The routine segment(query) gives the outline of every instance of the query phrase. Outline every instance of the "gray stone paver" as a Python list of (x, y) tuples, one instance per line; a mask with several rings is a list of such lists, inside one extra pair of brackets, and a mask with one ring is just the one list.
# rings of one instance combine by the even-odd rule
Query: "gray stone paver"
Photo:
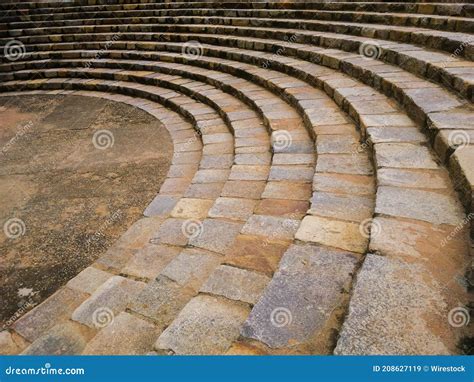
[(241, 269), (224, 265), (220, 265), (213, 273), (199, 291), (217, 295), (221, 295), (230, 299), (246, 302), (251, 304), (255, 304), (263, 291), (263, 290), (270, 280), (267, 276)]
[(422, 266), (404, 263), (385, 257), (369, 254), (366, 259), (361, 270), (358, 275), (350, 305), (348, 316), (344, 324), (335, 350), (335, 354), (449, 354), (450, 351), (432, 328), (435, 323), (445, 319), (447, 313), (443, 312), (444, 304), (444, 298), (438, 289), (433, 287), (430, 281), (425, 279), (425, 272)]
[(108, 325), (113, 322), (115, 316), (125, 308), (129, 300), (135, 298), (141, 290), (145, 287), (144, 283), (135, 281), (119, 276), (113, 276), (103, 284), (85, 301), (73, 312), (71, 318), (73, 320), (93, 328), (99, 328)]
[(142, 319), (128, 313), (122, 311), (114, 320), (111, 324), (99, 331), (97, 335), (89, 342), (83, 351), (83, 354), (92, 355), (142, 355), (151, 350), (155, 338), (158, 333), (158, 329), (152, 324)]
[(292, 245), (281, 260), (279, 269), (268, 286), (263, 295), (251, 313), (242, 330), (242, 335), (259, 340), (274, 348), (285, 347), (305, 342), (323, 328), (333, 312), (342, 302), (342, 290), (349, 285), (352, 273), (357, 263), (357, 257), (345, 252), (307, 245)]
[(222, 260), (222, 256), (218, 255), (217, 254), (196, 248), (197, 249), (186, 249), (184, 250), (164, 268), (161, 274), (175, 281), (182, 286), (189, 287), (193, 289), (198, 290), (203, 283), (214, 269)]
[(22, 352), (22, 354), (29, 355), (71, 355), (80, 354), (95, 333), (92, 329), (70, 321), (54, 326)]
[(160, 336), (155, 345), (156, 350), (165, 350), (169, 349), (178, 354), (222, 354), (230, 347), (232, 343), (239, 335), (239, 329), (247, 317), (249, 312), (249, 308), (239, 304), (239, 303), (220, 298), (208, 296), (197, 296), (188, 303), (180, 313), (176, 319)]
[(74, 309), (80, 305), (88, 296), (88, 294), (65, 287), (58, 291), (42, 303), (16, 321), (12, 327), (16, 332), (29, 341), (32, 342), (41, 336), (47, 330), (59, 323), (64, 322), (69, 319)]

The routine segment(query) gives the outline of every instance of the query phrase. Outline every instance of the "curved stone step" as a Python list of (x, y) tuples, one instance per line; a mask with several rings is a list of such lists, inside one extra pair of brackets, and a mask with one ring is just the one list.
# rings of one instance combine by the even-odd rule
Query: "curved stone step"
[[(455, 16), (448, 17), (441, 15), (425, 14), (403, 13), (395, 12), (391, 11), (387, 12), (378, 12), (374, 10), (367, 11), (337, 10), (293, 9), (266, 9), (262, 10), (246, 9), (218, 9), (217, 7), (209, 8), (202, 7), (198, 9), (194, 8), (188, 9), (184, 8), (165, 10), (161, 9), (159, 14), (164, 14), (168, 16), (184, 15), (197, 16), (228, 16), (251, 17), (256, 14), (260, 17), (280, 18), (321, 20), (343, 22), (358, 22), (370, 24), (385, 24), (418, 27), (457, 32), (470, 32), (472, 23), (468, 18)], [(136, 12), (131, 14), (140, 17), (145, 16), (141, 13)], [(100, 16), (102, 11), (95, 11)]]
[[(439, 31), (416, 27), (394, 26), (388, 27), (384, 25), (316, 20), (308, 20), (304, 19), (298, 20), (293, 19), (234, 17), (208, 17), (204, 18), (207, 23), (220, 25), (224, 24), (238, 26), (248, 25), (250, 19), (253, 26), (277, 28), (286, 28), (303, 29), (307, 31), (313, 31), (328, 32), (395, 41), (414, 44), (425, 45), (432, 49), (445, 51), (456, 56), (463, 56), (472, 60), (473, 54), (472, 37), (468, 34)], [(182, 16), (178, 17), (147, 17), (141, 16), (145, 19), (149, 19), (151, 24), (176, 23), (192, 24), (203, 17)], [(124, 18), (120, 24), (124, 25), (130, 23), (129, 12), (122, 14)], [(86, 21), (91, 29), (97, 22), (96, 18)], [(117, 20), (118, 15), (114, 12), (109, 15), (109, 21)], [(158, 32), (163, 30), (156, 24), (152, 31)], [(11, 32), (13, 38), (22, 31)], [(77, 27), (70, 27), (77, 33)], [(37, 32), (41, 34), (42, 30), (38, 28)], [(132, 19), (132, 23), (139, 22)], [(3, 29), (11, 29), (4, 26)]]
[[(474, 67), (472, 62), (456, 58), (457, 54), (448, 55), (440, 52), (427, 51), (420, 47), (414, 45), (393, 43), (372, 38), (356, 37), (348, 38), (340, 34), (302, 31), (297, 29), (285, 28), (280, 31), (288, 34), (280, 44), (293, 49), (304, 49), (310, 45), (314, 45), (328, 48), (339, 49), (349, 52), (356, 52), (361, 56), (384, 61), (390, 64), (396, 65), (414, 74), (437, 82), (452, 89), (461, 95), (473, 100), (473, 93), (474, 83), (473, 79)], [(212, 26), (205, 28), (218, 33), (229, 31), (244, 37), (251, 35), (258, 38), (263, 33), (270, 37), (281, 39), (282, 36), (267, 27), (251, 28), (241, 26), (233, 27), (222, 27)], [(53, 37), (59, 42), (67, 38), (67, 32), (82, 33), (87, 27), (56, 28), (51, 31), (63, 35)], [(25, 33), (24, 37), (20, 35), (16, 36), (21, 41), (30, 42), (38, 39), (34, 36), (29, 36), (34, 30), (27, 30), (19, 31)], [(100, 28), (101, 34), (96, 36), (104, 37), (104, 33), (117, 28), (114, 26), (106, 25)], [(122, 38), (121, 32), (117, 30), (114, 35), (109, 38), (108, 45)], [(196, 29), (192, 27), (180, 26), (184, 33), (189, 33), (188, 29)], [(160, 29), (164, 31), (168, 29), (165, 25), (160, 25)], [(5, 39), (0, 39), (4, 44), (8, 44), (9, 40)], [(23, 49), (32, 50), (33, 46), (27, 46)], [(191, 21), (198, 22), (205, 19), (199, 18)], [(40, 34), (44, 34), (45, 30), (37, 29)], [(117, 27), (128, 30), (127, 25)], [(129, 32), (123, 38), (130, 38)], [(143, 23), (138, 26), (143, 29)], [(14, 30), (9, 33), (15, 35)], [(90, 32), (96, 32), (92, 28)], [(220, 18), (219, 22), (225, 19)], [(173, 21), (178, 22), (179, 18)], [(262, 19), (252, 19), (260, 21)]]
[[(83, 11), (89, 11), (98, 12), (106, 10), (120, 11), (120, 10), (181, 9), (186, 8), (199, 9), (211, 6), (215, 8), (234, 9), (296, 9), (319, 10), (369, 12), (398, 13), (411, 13), (435, 15), (472, 17), (473, 13), (473, 7), (469, 4), (457, 3), (459, 4), (446, 3), (442, 4), (438, 3), (431, 4), (427, 3), (385, 2), (333, 2), (329, 3), (325, 2), (259, 2), (255, 1), (241, 2), (217, 2), (190, 1), (186, 2), (176, 2), (130, 3), (98, 5), (84, 5), (84, 3), (79, 3), (76, 7), (69, 3), (59, 8), (49, 9), (45, 6), (41, 8), (32, 8), (31, 11), (52, 12), (58, 13)], [(25, 15), (20, 13), (21, 16), (26, 17), (31, 15)]]

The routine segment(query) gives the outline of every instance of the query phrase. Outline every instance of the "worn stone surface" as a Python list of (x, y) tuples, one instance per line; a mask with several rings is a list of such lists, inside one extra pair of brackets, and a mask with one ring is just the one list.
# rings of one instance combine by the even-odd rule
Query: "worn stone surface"
[(179, 248), (162, 245), (158, 245), (149, 243), (134, 254), (126, 265), (121, 271), (122, 273), (141, 278), (147, 278), (151, 279), (157, 276), (164, 268), (168, 263), (176, 257), (180, 250)]
[(292, 240), (300, 223), (298, 220), (262, 215), (252, 215), (250, 218), (242, 229), (242, 234), (255, 235), (259, 235), (267, 237), (270, 240)]
[(113, 275), (93, 267), (88, 267), (71, 280), (66, 284), (69, 288), (77, 290), (81, 292), (91, 294), (101, 285)]
[(189, 244), (193, 246), (201, 248), (220, 253), (223, 253), (231, 247), (237, 235), (242, 227), (242, 224), (215, 219), (206, 219), (202, 224), (202, 229), (200, 234), (190, 239)]
[(431, 171), (423, 170), (400, 169), (388, 168), (382, 168), (377, 171), (377, 180), (379, 185), (399, 187), (420, 188), (441, 189), (447, 188), (448, 182), (449, 180), (438, 170)]
[(273, 165), (271, 169), (269, 177), (269, 181), (288, 181), (303, 182), (307, 182), (311, 181), (314, 173), (314, 169), (313, 167), (297, 165), (289, 166), (277, 166)]
[(197, 171), (193, 179), (192, 183), (210, 183), (221, 182), (226, 181), (229, 176), (229, 170), (225, 169), (205, 169)]
[(185, 249), (172, 261), (165, 268), (161, 274), (175, 281), (182, 286), (186, 286), (198, 291), (200, 287), (214, 269), (222, 260), (222, 256), (218, 255), (214, 253), (199, 249)]
[(157, 195), (152, 201), (146, 208), (144, 212), (144, 216), (165, 216), (169, 214), (172, 210), (179, 199), (178, 197), (169, 195)]
[(256, 205), (256, 201), (251, 199), (235, 198), (222, 197), (217, 199), (212, 207), (209, 212), (209, 216), (215, 218), (227, 218), (227, 219), (244, 221), (248, 219), (252, 214)]
[(122, 311), (114, 320), (111, 324), (101, 330), (87, 345), (82, 354), (113, 355), (142, 355), (151, 350), (154, 342), (159, 332), (157, 328), (152, 324), (146, 321), (128, 313)]
[(426, 221), (436, 224), (446, 224), (455, 225), (460, 224), (464, 216), (461, 205), (450, 195), (439, 193), (432, 191), (383, 186), (378, 189), (376, 204), (376, 213), (409, 218)]
[[(0, 144), (1, 150), (0, 215), (2, 223), (14, 216), (23, 220), (26, 226), (26, 233), (18, 240), (9, 240), (4, 234), (0, 234), (2, 280), (0, 312), (0, 327), (24, 304), (23, 297), (18, 295), (18, 289), (25, 287), (34, 289), (36, 302), (43, 301), (99, 258), (141, 218), (143, 210), (156, 195), (167, 173), (171, 160), (173, 145), (167, 130), (156, 118), (132, 105), (102, 98), (63, 94), (59, 95), (43, 94), (2, 97), (2, 117), (0, 123)], [(156, 142), (161, 142), (159, 151)]]
[(88, 294), (65, 287), (58, 291), (42, 303), (16, 321), (12, 326), (13, 329), (30, 342), (34, 341), (46, 331), (55, 325), (65, 321), (70, 317), (75, 308), (79, 306), (88, 296)]
[(283, 217), (293, 219), (301, 219), (305, 214), (309, 206), (309, 202), (305, 201), (290, 200), (282, 199), (264, 199), (259, 202), (254, 212), (259, 215), (269, 215)]
[(230, 299), (246, 302), (251, 304), (255, 304), (261, 295), (263, 290), (270, 280), (269, 277), (253, 272), (225, 265), (221, 265), (213, 272), (201, 288), (200, 291), (216, 295), (220, 295)]
[(426, 136), (419, 129), (415, 127), (406, 128), (396, 127), (385, 127), (377, 128), (368, 128), (367, 131), (370, 137), (372, 143), (376, 144), (379, 143), (425, 143), (427, 140)]
[(378, 144), (375, 144), (376, 162), (378, 167), (410, 168), (436, 169), (438, 167), (436, 163), (433, 159), (429, 151), (426, 147), (407, 143), (382, 143)]
[(110, 268), (113, 270), (119, 270), (126, 265), (133, 253), (148, 243), (153, 234), (163, 222), (163, 219), (160, 215), (155, 217), (151, 217), (143, 218), (137, 221), (108, 249), (106, 253), (99, 258), (96, 263), (101, 267)]
[(279, 262), (288, 245), (287, 243), (263, 239), (259, 236), (239, 235), (236, 239), (225, 258), (224, 262), (227, 264), (242, 268), (253, 270), (271, 276), (277, 268)]
[(435, 280), (426, 277), (423, 266), (404, 262), (385, 257), (369, 254), (366, 258), (362, 267), (358, 274), (349, 308), (349, 314), (342, 328), (335, 352), (337, 354), (448, 354), (453, 351), (453, 329), (449, 324), (447, 318), (447, 304), (444, 296), (440, 292), (440, 287)]
[(373, 173), (372, 167), (366, 155), (358, 154), (323, 154), (318, 156), (316, 171), (319, 173), (339, 173), (346, 174), (369, 175)]
[(311, 200), (311, 207), (308, 212), (313, 215), (336, 218), (341, 220), (360, 221), (371, 217), (373, 213), (374, 203), (373, 198), (364, 196), (346, 195), (321, 192), (315, 192)]
[(6, 330), (2, 330), (0, 333), (0, 354), (3, 355), (13, 355), (17, 354), (21, 351), (22, 347), (16, 342), (14, 337), (10, 332)]
[(315, 191), (342, 193), (360, 195), (374, 195), (374, 178), (370, 176), (358, 175), (336, 174), (315, 173), (313, 179), (313, 187)]
[(71, 317), (73, 320), (93, 328), (99, 328), (113, 321), (115, 315), (122, 311), (130, 300), (135, 298), (140, 291), (145, 285), (144, 283), (135, 281), (118, 276), (113, 276), (103, 284), (85, 301), (73, 312)]
[(29, 355), (74, 355), (81, 354), (87, 343), (91, 339), (95, 333), (94, 330), (88, 328), (88, 327), (75, 323), (69, 321), (55, 326), (49, 330), (35, 341), (28, 348), (24, 350), (22, 354)]
[(170, 218), (165, 220), (156, 232), (152, 235), (151, 239), (152, 243), (157, 244), (166, 244), (170, 245), (183, 246), (187, 244), (188, 238), (185, 234), (185, 229), (184, 229), (187, 219), (182, 219)]
[(231, 180), (240, 180), (253, 181), (266, 180), (268, 176), (270, 168), (267, 166), (242, 165), (241, 165), (233, 165), (229, 178)]
[(227, 197), (239, 197), (253, 199), (259, 199), (266, 185), (266, 181), (227, 181), (222, 191), (222, 196)]
[(213, 200), (199, 199), (185, 198), (181, 198), (177, 203), (171, 213), (171, 216), (176, 218), (193, 219), (202, 219), (206, 217), (210, 208), (211, 208), (213, 204)]
[(151, 281), (137, 296), (137, 297), (129, 302), (128, 308), (137, 313), (152, 320), (156, 325), (162, 329), (169, 325), (187, 303), (196, 293), (193, 289), (184, 287), (173, 281), (163, 276), (159, 276), (156, 280)]
[(282, 182), (271, 182), (269, 181), (266, 185), (262, 197), (263, 198), (286, 199), (307, 201), (311, 194), (311, 185), (306, 183)]
[(221, 298), (200, 295), (192, 299), (184, 308), (173, 322), (161, 335), (158, 339), (155, 345), (155, 349), (169, 349), (178, 354), (221, 354), (227, 351), (233, 342), (239, 335), (239, 330), (246, 318), (249, 312), (249, 308), (237, 303)]
[(346, 250), (360, 253), (364, 252), (367, 246), (368, 239), (362, 235), (358, 223), (337, 220), (315, 216), (306, 216), (303, 220), (295, 236), (296, 239), (304, 241), (317, 243)]
[(462, 284), (463, 273), (469, 258), (469, 226), (467, 217), (462, 226), (457, 226), (455, 230), (450, 226), (440, 226), (420, 221), (404, 221), (396, 218), (384, 217), (376, 217), (373, 222), (376, 232), (372, 232), (369, 250), (375, 253), (411, 262), (424, 264), (427, 273), (430, 272), (443, 285), (451, 285), (450, 290), (454, 291), (454, 284)]
[(218, 182), (216, 183), (207, 183), (191, 184), (186, 191), (184, 195), (185, 197), (194, 198), (213, 199), (218, 197), (221, 193), (223, 187), (223, 183)]
[(242, 335), (251, 338), (261, 341), (273, 348), (280, 348), (294, 346), (308, 341), (327, 325), (328, 321), (332, 318), (333, 311), (342, 303), (344, 291), (348, 287), (358, 258), (346, 252), (308, 245), (292, 245), (282, 258), (279, 269), (266, 289), (262, 297), (253, 309), (242, 330)]

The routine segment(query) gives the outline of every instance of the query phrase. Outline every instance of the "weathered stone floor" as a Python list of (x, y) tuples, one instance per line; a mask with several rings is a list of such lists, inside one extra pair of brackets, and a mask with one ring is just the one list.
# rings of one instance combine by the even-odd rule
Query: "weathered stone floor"
[[(15, 2), (0, 5), (6, 14), (0, 18), (0, 41), (8, 54), (0, 67), (0, 95), (20, 98), (25, 95), (85, 96), (97, 101), (111, 100), (142, 109), (168, 130), (174, 149), (171, 166), (159, 191), (137, 220), (104, 253), (40, 305), (13, 318), (0, 334), (3, 353), (46, 354), (452, 354), (473, 352), (469, 305), (472, 301), (471, 229), (474, 145), (472, 5), (452, 3), (262, 2), (181, 2), (122, 0), (107, 4), (96, 0), (84, 0), (66, 4)], [(142, 151), (126, 153), (133, 160), (145, 152), (151, 138), (146, 131), (138, 134), (145, 143)]]
[[(53, 293), (82, 270), (92, 263), (138, 219), (164, 179), (171, 161), (172, 145), (167, 131), (157, 121), (142, 110), (108, 100), (80, 96), (52, 96), (5, 97), (1, 99), (3, 120), (0, 124), (2, 132), (2, 148), (0, 183), (2, 199), (0, 216), (3, 222), (18, 218), (24, 229), (16, 239), (3, 234), (0, 239), (1, 263), (1, 322), (2, 326), (24, 304), (37, 304)], [(103, 149), (98, 149), (94, 136), (98, 133), (111, 139)]]

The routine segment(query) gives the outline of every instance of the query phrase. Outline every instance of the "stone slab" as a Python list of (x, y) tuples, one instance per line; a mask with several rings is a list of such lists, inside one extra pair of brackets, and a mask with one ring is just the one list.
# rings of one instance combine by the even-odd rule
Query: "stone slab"
[(94, 331), (82, 325), (75, 323), (69, 321), (55, 326), (49, 330), (43, 335), (31, 344), (22, 354), (27, 355), (74, 355), (81, 354), (87, 343), (92, 337), (95, 334)]
[(165, 267), (161, 274), (177, 282), (179, 285), (189, 287), (197, 291), (219, 263), (222, 261), (222, 256), (200, 249), (185, 249)]
[(135, 298), (145, 285), (144, 283), (135, 281), (119, 276), (113, 276), (103, 284), (85, 301), (71, 314), (73, 320), (93, 328), (101, 328), (110, 325), (114, 320), (116, 315), (124, 309), (129, 301)]
[(270, 278), (264, 275), (242, 269), (237, 268), (226, 265), (221, 265), (213, 272), (201, 288), (201, 292), (224, 296), (229, 299), (246, 302), (250, 304), (255, 304), (270, 280)]
[(59, 290), (39, 305), (15, 322), (12, 326), (14, 330), (26, 339), (31, 342), (35, 341), (40, 336), (49, 329), (55, 325), (68, 320), (75, 308), (79, 306), (88, 296), (88, 294), (65, 287)]
[(349, 308), (349, 312), (341, 331), (335, 352), (339, 355), (346, 355), (391, 354), (395, 355), (428, 354), (446, 355), (451, 353), (450, 344), (442, 337), (453, 336), (447, 318), (446, 303), (444, 297), (435, 286), (434, 280), (425, 279), (425, 272), (422, 266), (403, 262), (385, 257), (368, 254), (361, 269), (358, 274)]
[(308, 245), (292, 245), (282, 258), (279, 269), (266, 289), (262, 297), (253, 309), (242, 330), (242, 336), (261, 341), (273, 348), (283, 348), (307, 342), (313, 337), (321, 334), (320, 332), (331, 318), (333, 313), (344, 301), (343, 294), (347, 292), (355, 268), (358, 261), (357, 257), (346, 252)]
[(82, 271), (75, 277), (69, 281), (66, 285), (70, 288), (85, 293), (91, 294), (101, 285), (111, 277), (114, 275), (103, 271), (93, 267), (88, 267)]
[(121, 312), (115, 319), (113, 323), (99, 331), (99, 332), (87, 345), (82, 354), (103, 355), (142, 355), (153, 349), (153, 344), (159, 333), (158, 329), (152, 324), (129, 313)]
[(453, 195), (446, 194), (425, 190), (407, 189), (395, 187), (382, 186), (378, 188), (376, 203), (376, 213), (393, 216), (403, 217), (425, 221), (435, 224), (445, 224), (456, 225), (461, 223), (464, 215), (461, 205), (456, 200)]
[(296, 239), (308, 242), (312, 242), (359, 253), (364, 253), (367, 247), (368, 239), (361, 234), (359, 224), (351, 222), (337, 220), (315, 216), (306, 216), (303, 220), (295, 236)]
[(194, 237), (189, 240), (189, 244), (193, 246), (224, 254), (232, 245), (237, 235), (242, 227), (242, 223), (230, 222), (218, 219), (206, 219), (203, 223), (200, 235)]
[(152, 320), (159, 328), (163, 329), (168, 326), (188, 302), (196, 293), (193, 289), (184, 287), (173, 281), (160, 275), (156, 280), (151, 281), (147, 285), (138, 295), (134, 300), (130, 301), (128, 307), (133, 311)]
[(173, 323), (163, 332), (156, 342), (155, 347), (157, 350), (164, 349), (169, 349), (177, 354), (204, 355), (221, 354), (226, 352), (234, 340), (238, 338), (240, 328), (249, 313), (249, 308), (237, 303), (222, 298), (200, 295), (191, 300), (184, 308)]

